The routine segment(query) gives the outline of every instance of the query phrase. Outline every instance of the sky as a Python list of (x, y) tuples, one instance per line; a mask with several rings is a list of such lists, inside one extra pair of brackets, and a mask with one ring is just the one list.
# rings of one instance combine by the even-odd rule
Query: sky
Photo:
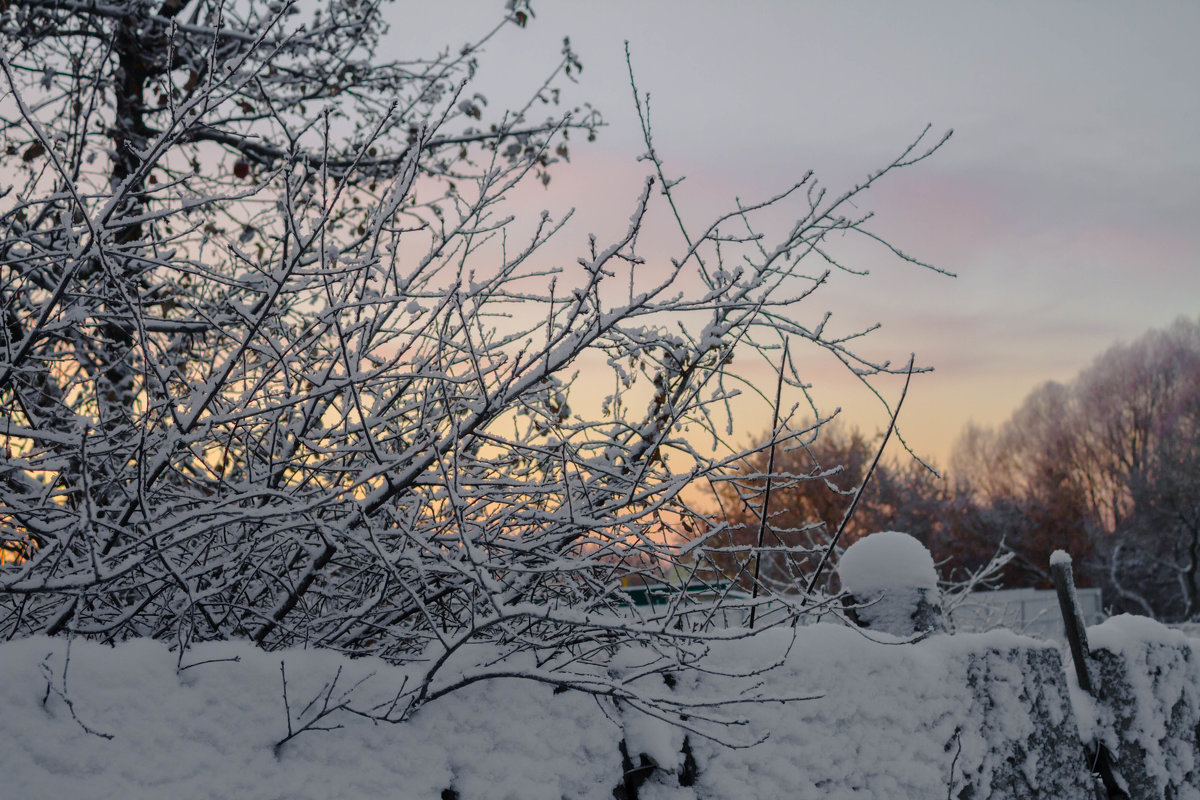
[[(843, 188), (891, 160), (926, 127), (955, 132), (942, 152), (873, 189), (862, 210), (875, 212), (874, 230), (902, 250), (957, 275), (949, 279), (865, 250), (856, 264), (872, 275), (843, 281), (820, 300), (846, 330), (878, 321), (883, 327), (869, 338), (868, 352), (904, 363), (911, 351), (935, 372), (914, 379), (900, 422), (914, 450), (943, 464), (966, 423), (1000, 424), (1032, 389), (1046, 380), (1069, 380), (1109, 346), (1200, 312), (1200, 52), (1200, 4), (1083, 2), (770, 2), (541, 0), (526, 30), (509, 29), (487, 46), (477, 86), (496, 108), (523, 98), (555, 64), (565, 35), (585, 64), (579, 82), (563, 96), (567, 104), (591, 102), (608, 122), (595, 143), (573, 142), (571, 163), (556, 172), (549, 188), (522, 201), (559, 211), (575, 206), (576, 220), (564, 233), (564, 259), (580, 255), (588, 233), (613, 237), (624, 231), (646, 168), (623, 46), (628, 40), (639, 91), (651, 93), (655, 145), (670, 176), (688, 178), (678, 191), (685, 214), (698, 221), (743, 200), (768, 197), (812, 169), (826, 186)], [(399, 49), (456, 46), (486, 30), (503, 10), (503, 0), (397, 5), (389, 43)], [(877, 401), (814, 354), (812, 368), (818, 396), (867, 433), (886, 428), (887, 416)], [(744, 429), (747, 438), (767, 427), (757, 418)]]

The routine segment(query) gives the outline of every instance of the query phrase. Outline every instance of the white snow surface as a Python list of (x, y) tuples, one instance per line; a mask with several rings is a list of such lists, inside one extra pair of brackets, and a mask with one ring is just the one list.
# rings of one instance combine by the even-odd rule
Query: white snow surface
[(855, 595), (861, 595), (879, 590), (907, 588), (918, 589), (937, 589), (937, 574), (933, 559), (927, 548), (910, 534), (894, 531), (872, 533), (850, 545), (840, 558), (838, 572), (843, 588)]
[(590, 697), (574, 691), (555, 694), (552, 685), (508, 679), (477, 683), (426, 706), (404, 724), (379, 724), (345, 713), (328, 720), (342, 729), (301, 733), (274, 754), (274, 744), (287, 734), (279, 662), (286, 663), (289, 699), (294, 717), (340, 669), (339, 690), (375, 672), (356, 692), (356, 706), (388, 701), (402, 685), (405, 672), (372, 659), (349, 660), (330, 652), (294, 650), (268, 654), (244, 642), (197, 645), (187, 652), (182, 663), (198, 665), (177, 673), (177, 655), (160, 642), (132, 641), (113, 648), (85, 641), (72, 642), (65, 689), (80, 722), (97, 733), (87, 733), (53, 691), (43, 706), (47, 683), (41, 664), (45, 663), (59, 689), (68, 643), (60, 639), (33, 638), (0, 644), (0, 797), (33, 800), (56, 798), (173, 798), (328, 800), (332, 798), (437, 798), (452, 785), (461, 797), (512, 800), (609, 799), (620, 772), (619, 729)]
[[(71, 643), (65, 688), (78, 721), (58, 694), (69, 649), (65, 640), (37, 638), (0, 643), (0, 796), (18, 798), (436, 798), (452, 786), (463, 800), (610, 798), (621, 773), (619, 742), (626, 737), (633, 758), (646, 751), (667, 771), (642, 788), (642, 799), (829, 797), (883, 798), (944, 796), (949, 780), (990, 764), (999, 735), (1025, 736), (1032, 724), (1020, 695), (1022, 678), (1017, 664), (997, 682), (990, 711), (975, 701), (966, 676), (974, 653), (1054, 646), (1004, 631), (929, 638), (917, 644), (828, 623), (797, 629), (770, 629), (752, 639), (714, 643), (706, 674), (679, 674), (671, 697), (727, 698), (741, 691), (755, 698), (808, 697), (786, 703), (754, 701), (731, 709), (750, 724), (725, 730), (728, 737), (744, 741), (770, 735), (763, 744), (733, 750), (693, 734), (690, 743), (703, 770), (695, 787), (679, 787), (683, 732), (625, 706), (616, 712), (610, 701), (525, 680), (501, 679), (474, 684), (424, 706), (408, 723), (381, 724), (343, 713), (330, 719), (340, 730), (305, 732), (284, 745), (277, 758), (272, 748), (287, 732), (279, 662), (285, 662), (293, 717), (342, 668), (338, 689), (374, 673), (355, 693), (358, 707), (389, 700), (404, 681), (405, 671), (370, 659), (348, 660), (329, 652), (295, 650), (267, 654), (244, 642), (197, 645), (185, 653), (182, 671), (165, 643), (136, 640), (113, 648), (84, 641)], [(45, 701), (48, 674), (55, 689)]]
[[(820, 624), (799, 629), (794, 643), (786, 631), (772, 631), (753, 649), (730, 643), (717, 646), (716, 658), (728, 671), (753, 671), (773, 647), (788, 654), (768, 679), (770, 688), (811, 698), (787, 703), (759, 703), (738, 710), (749, 720), (749, 733), (771, 737), (749, 749), (733, 749), (693, 736), (690, 743), (702, 770), (695, 787), (679, 787), (669, 778), (641, 788), (641, 800), (708, 800), (712, 798), (852, 798), (867, 800), (946, 797), (949, 785), (960, 786), (964, 775), (988, 771), (1004, 758), (996, 745), (1005, 737), (1021, 738), (1035, 733), (1020, 667), (1001, 658), (990, 660), (991, 704), (979, 704), (968, 679), (974, 659), (987, 652), (1051, 648), (1051, 644), (1005, 631), (949, 636), (940, 634), (911, 645), (883, 633), (866, 637), (858, 630), (838, 625)], [(1048, 702), (1058, 721), (1071, 712), (1066, 696)], [(710, 675), (699, 678), (700, 687), (710, 687), (716, 678)], [(1037, 779), (1037, 763), (1028, 766)]]
[(1111, 617), (1099, 624), (1087, 628), (1088, 643), (1091, 648), (1100, 647), (1114, 652), (1132, 655), (1140, 654), (1146, 644), (1159, 644), (1183, 648), (1189, 646), (1189, 639), (1185, 634), (1148, 617), (1129, 614), (1120, 614)]

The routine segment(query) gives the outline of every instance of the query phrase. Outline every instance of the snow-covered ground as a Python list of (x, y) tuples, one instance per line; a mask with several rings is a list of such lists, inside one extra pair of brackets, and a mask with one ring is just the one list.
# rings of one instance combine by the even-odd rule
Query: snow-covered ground
[(380, 724), (341, 711), (321, 723), (342, 726), (340, 730), (303, 732), (275, 751), (275, 744), (288, 735), (280, 663), (285, 663), (292, 718), (312, 718), (300, 712), (341, 669), (332, 698), (374, 672), (355, 691), (353, 706), (364, 709), (390, 700), (404, 681), (404, 672), (369, 659), (347, 660), (329, 652), (301, 651), (267, 654), (244, 642), (198, 645), (188, 652), (179, 671), (178, 655), (159, 642), (133, 641), (114, 648), (83, 641), (73, 641), (64, 685), (77, 721), (61, 696), (67, 641), (35, 638), (4, 643), (0, 654), (0, 797), (33, 800), (44, 798), (206, 798), (221, 799), (438, 798), (451, 786), (463, 797), (523, 800), (610, 797), (614, 776), (620, 775), (619, 730), (591, 698), (578, 693), (554, 693), (553, 686), (509, 680), (475, 684), (425, 707), (410, 721), (400, 725)]
[[(723, 732), (730, 740), (745, 743), (769, 735), (758, 747), (734, 750), (692, 734), (688, 739), (701, 773), (689, 786), (681, 786), (683, 731), (608, 700), (529, 681), (505, 679), (471, 685), (424, 707), (405, 724), (382, 724), (341, 711), (320, 722), (337, 730), (304, 732), (277, 748), (288, 732), (281, 663), (285, 666), (293, 725), (312, 718), (333, 678), (332, 702), (361, 680), (350, 704), (357, 709), (377, 708), (393, 698), (405, 680), (404, 671), (369, 659), (347, 660), (328, 652), (298, 650), (271, 654), (237, 642), (194, 646), (181, 659), (162, 642), (136, 641), (113, 647), (82, 641), (36, 638), (0, 644), (0, 769), (6, 798), (437, 798), (450, 788), (461, 798), (609, 799), (622, 773), (620, 742), (625, 737), (634, 760), (645, 752), (663, 768), (641, 791), (642, 799), (753, 798), (848, 796), (874, 798), (943, 796), (948, 787), (995, 770), (1005, 755), (1004, 741), (1026, 741), (1041, 723), (1021, 694), (1037, 694), (1057, 725), (1073, 726), (1065, 692), (1040, 686), (1010, 655), (1016, 651), (1043, 652), (1053, 646), (1005, 632), (933, 637), (915, 644), (827, 623), (798, 629), (775, 629), (749, 642), (719, 643), (712, 653), (710, 674), (681, 676), (671, 693), (679, 698), (807, 697), (786, 702), (753, 702), (728, 709), (748, 723)], [(983, 663), (986, 697), (967, 677)], [(729, 676), (758, 673), (776, 663), (778, 668), (752, 678)]]

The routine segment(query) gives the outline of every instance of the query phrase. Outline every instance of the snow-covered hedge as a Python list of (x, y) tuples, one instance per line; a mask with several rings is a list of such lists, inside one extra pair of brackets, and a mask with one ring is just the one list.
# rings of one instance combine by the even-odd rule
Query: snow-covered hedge
[[(345, 660), (327, 652), (291, 651), (271, 655), (240, 643), (196, 645), (182, 662), (161, 643), (135, 641), (112, 648), (79, 640), (70, 647), (60, 639), (33, 638), (0, 644), (0, 770), (10, 797), (349, 798), (609, 798), (623, 782), (622, 740), (631, 766), (658, 764), (638, 791), (641, 799), (824, 797), (976, 797), (1090, 797), (1082, 752), (1057, 648), (1006, 632), (932, 637), (914, 644), (825, 623), (798, 630), (773, 630), (754, 640), (716, 646), (710, 664), (725, 673), (754, 673), (777, 661), (780, 667), (759, 677), (755, 695), (811, 697), (786, 704), (753, 702), (738, 710), (749, 723), (728, 733), (746, 742), (770, 734), (758, 746), (736, 750), (690, 734), (685, 757), (682, 731), (625, 706), (530, 681), (502, 680), (474, 684), (430, 704), (403, 725), (385, 725), (342, 711), (323, 718), (317, 727), (343, 726), (331, 732), (310, 730), (275, 748), (289, 732), (282, 691), (285, 671), (294, 730), (355, 685), (351, 707), (365, 711), (389, 702), (404, 681), (404, 672), (371, 659)], [(719, 698), (747, 685), (746, 679), (711, 673), (677, 677), (674, 695)]]
[[(794, 642), (782, 631), (770, 645), (791, 651), (769, 679), (774, 689), (811, 694), (813, 699), (786, 705), (758, 704), (746, 710), (753, 730), (771, 737), (751, 749), (733, 749), (690, 737), (698, 774), (692, 787), (680, 787), (676, 775), (657, 772), (639, 794), (642, 800), (692, 800), (699, 798), (853, 797), (858, 798), (1093, 798), (1058, 649), (1053, 645), (1006, 632), (931, 637), (911, 645), (881, 633), (868, 638), (852, 628), (823, 624), (797, 630)], [(766, 653), (732, 646), (720, 659), (728, 669), (749, 671)], [(676, 690), (704, 692), (722, 679), (706, 676), (691, 685)], [(677, 757), (671, 767), (677, 774), (682, 766)]]
[(1195, 641), (1148, 618), (1120, 615), (1088, 629), (1093, 675), (1099, 694), (1093, 726), (1084, 723), (1087, 738), (1100, 737), (1114, 756), (1114, 768), (1134, 800), (1158, 800), (1162, 798), (1200, 798), (1200, 658)]

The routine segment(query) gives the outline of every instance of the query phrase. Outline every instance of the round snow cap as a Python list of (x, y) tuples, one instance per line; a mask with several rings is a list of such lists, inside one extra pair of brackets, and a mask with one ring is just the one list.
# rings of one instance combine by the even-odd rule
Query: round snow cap
[(870, 534), (848, 547), (840, 559), (837, 571), (844, 589), (857, 596), (876, 590), (906, 588), (937, 589), (937, 574), (933, 559), (927, 548), (911, 535), (902, 532), (889, 531)]

